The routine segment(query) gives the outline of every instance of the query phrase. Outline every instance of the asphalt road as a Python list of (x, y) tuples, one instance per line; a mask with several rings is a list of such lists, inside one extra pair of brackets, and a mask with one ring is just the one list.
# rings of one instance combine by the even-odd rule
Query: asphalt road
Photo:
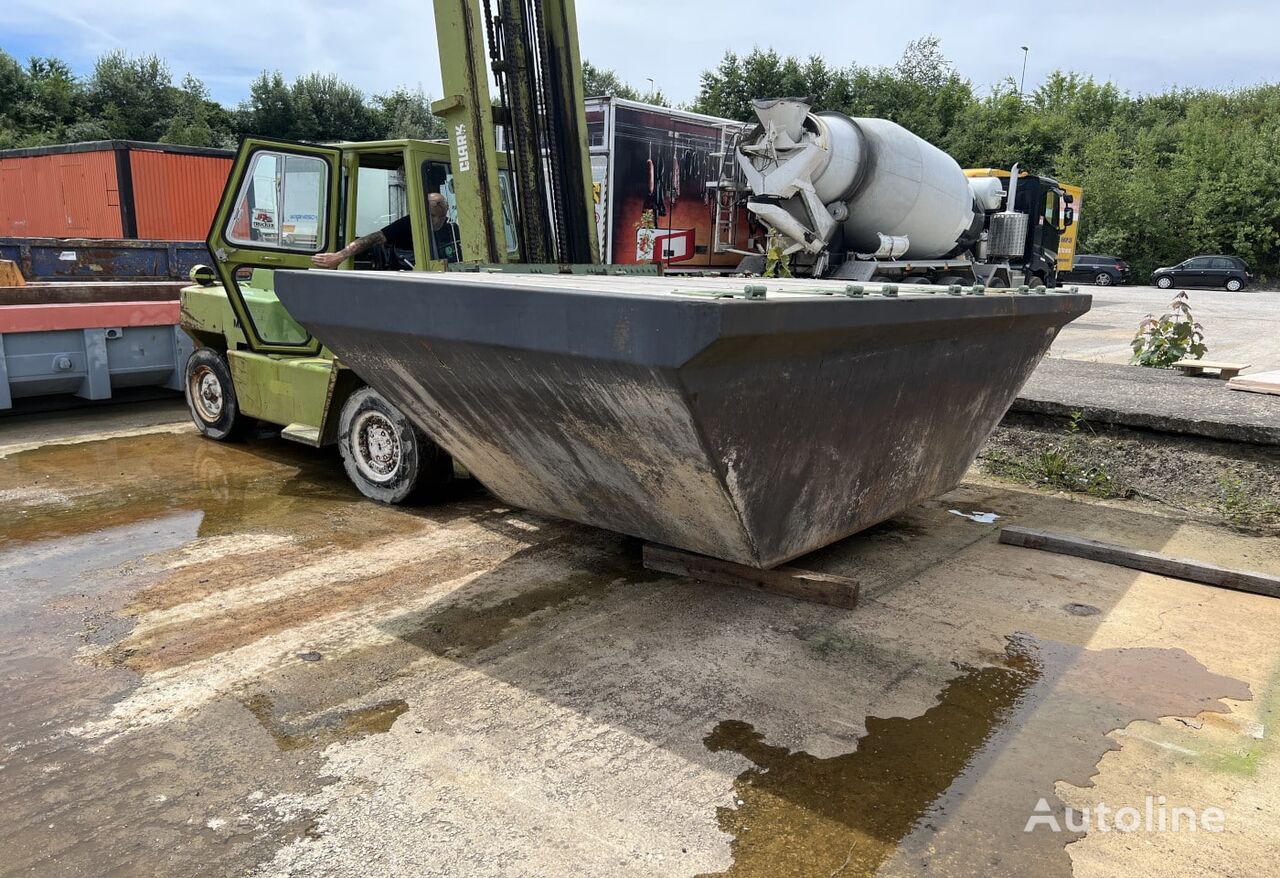
[[(1249, 290), (1231, 293), (1224, 290), (1188, 289), (1193, 316), (1203, 326), (1208, 346), (1207, 359), (1251, 363), (1250, 372), (1280, 369), (1280, 292)], [(1076, 359), (1118, 363), (1127, 363), (1132, 352), (1129, 344), (1141, 320), (1149, 313), (1163, 314), (1176, 292), (1146, 286), (1099, 287), (1081, 286), (1081, 290), (1094, 294), (1092, 311), (1065, 327), (1051, 349), (1051, 355)]]

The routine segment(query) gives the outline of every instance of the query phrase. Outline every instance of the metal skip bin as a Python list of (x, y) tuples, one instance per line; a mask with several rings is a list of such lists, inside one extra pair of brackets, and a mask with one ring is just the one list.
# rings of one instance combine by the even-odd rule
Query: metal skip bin
[(295, 318), (507, 503), (750, 566), (769, 568), (846, 537), (956, 485), (1063, 325), (1089, 310), (1091, 297), (1074, 293), (954, 295), (957, 289), (865, 295), (842, 283), (768, 281), (766, 287), (737, 280), (494, 274), (279, 271), (275, 291)]

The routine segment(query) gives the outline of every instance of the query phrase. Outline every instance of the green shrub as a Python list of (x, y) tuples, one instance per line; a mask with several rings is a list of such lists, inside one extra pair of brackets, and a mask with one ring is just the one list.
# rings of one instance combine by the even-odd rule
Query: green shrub
[(1176, 362), (1183, 359), (1201, 359), (1208, 351), (1201, 325), (1194, 321), (1186, 291), (1177, 294), (1170, 304), (1170, 311), (1156, 318), (1149, 313), (1141, 322), (1131, 344), (1134, 353), (1130, 363), (1155, 368), (1169, 368)]

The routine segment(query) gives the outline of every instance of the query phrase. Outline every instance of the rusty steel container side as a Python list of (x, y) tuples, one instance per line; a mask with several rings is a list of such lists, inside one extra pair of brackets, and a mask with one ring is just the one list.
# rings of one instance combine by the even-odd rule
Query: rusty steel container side
[(312, 272), (279, 272), (275, 289), (288, 311), (362, 378), (389, 398), (501, 499), (518, 506), (755, 567), (771, 567), (841, 539), (956, 485), (1062, 326), (1089, 309), (1090, 296), (1078, 294), (866, 297), (779, 292), (798, 286), (772, 282), (767, 299), (713, 298), (706, 292), (742, 289), (742, 281)]
[(137, 238), (142, 239), (174, 241), (198, 241), (206, 237), (233, 162), (230, 157), (186, 154), (135, 147), (129, 150)]
[(0, 154), (0, 235), (40, 237), (121, 237), (123, 233), (115, 152), (109, 149), (25, 155), (22, 151)]
[(163, 144), (115, 140), (0, 150), (0, 236), (63, 238), (115, 238), (175, 241), (202, 241), (206, 235), (234, 156), (231, 151)]

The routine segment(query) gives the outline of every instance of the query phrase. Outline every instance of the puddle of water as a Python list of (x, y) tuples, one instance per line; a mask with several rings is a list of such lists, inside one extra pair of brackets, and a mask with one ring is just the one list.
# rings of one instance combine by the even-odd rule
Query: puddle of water
[(1065, 846), (1080, 834), (1022, 831), (1039, 798), (1047, 800), (1064, 826), (1064, 806), (1054, 793), (1056, 781), (1087, 787), (1103, 753), (1120, 746), (1107, 734), (1136, 720), (1227, 711), (1220, 698), (1249, 699), (1246, 684), (1210, 673), (1183, 650), (1145, 649), (1090, 650), (1021, 636), (1011, 639), (1000, 665), (967, 670), (944, 687), (935, 706), (914, 718), (867, 718), (867, 732), (854, 752), (824, 759), (770, 744), (747, 722), (723, 720), (704, 741), (710, 750), (736, 752), (754, 763), (734, 781), (738, 806), (717, 809), (721, 829), (732, 836), (733, 863), (723, 876), (786, 876), (1031, 875), (1069, 878), (1073, 870)]
[(335, 710), (326, 712), (300, 723), (293, 723), (282, 720), (276, 716), (272, 700), (269, 696), (259, 693), (249, 699), (244, 704), (264, 729), (270, 733), (281, 751), (287, 751), (305, 748), (321, 749), (330, 744), (387, 732), (398, 718), (408, 709), (408, 703), (400, 699), (387, 700), (354, 710)]
[(402, 639), (414, 647), (439, 655), (454, 658), (465, 657), (497, 644), (508, 637), (518, 623), (536, 614), (582, 600), (591, 590), (600, 588), (600, 580), (590, 575), (578, 575), (545, 585), (528, 589), (500, 602), (486, 605), (460, 602), (432, 610)]
[[(0, 490), (21, 498), (0, 508), (0, 549), (138, 524), (169, 514), (195, 511), (202, 516), (198, 536), (291, 529), (325, 521), (363, 503), (330, 454), (265, 441), (245, 444), (214, 443), (191, 434), (160, 434), (63, 446), (47, 446), (14, 454), (0, 461)], [(368, 531), (386, 532), (394, 516), (349, 514), (355, 538)]]

